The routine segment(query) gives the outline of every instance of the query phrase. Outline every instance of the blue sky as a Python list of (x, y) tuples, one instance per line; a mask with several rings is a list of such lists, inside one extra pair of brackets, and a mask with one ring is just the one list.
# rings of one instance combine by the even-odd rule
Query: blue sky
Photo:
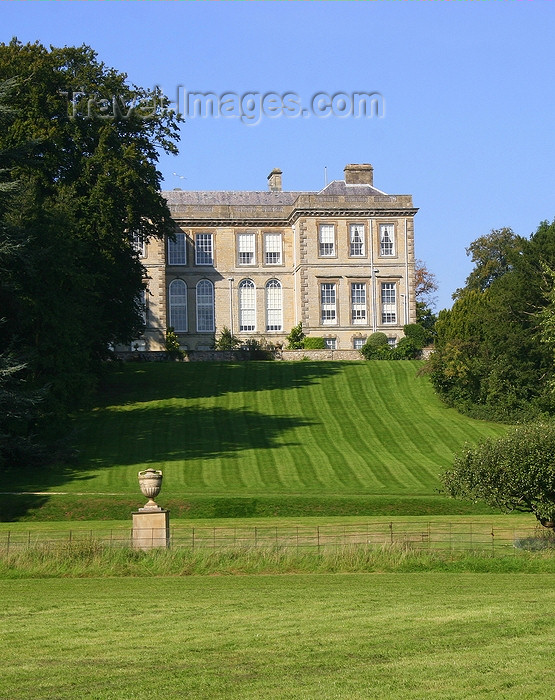
[(254, 125), (237, 117), (191, 118), (183, 125), (179, 156), (161, 156), (160, 165), (167, 189), (267, 189), (267, 176), (274, 167), (282, 168), (284, 189), (313, 190), (324, 186), (324, 167), (329, 180), (342, 178), (345, 163), (373, 163), (375, 186), (391, 194), (411, 193), (420, 211), (416, 218), (416, 252), (439, 280), (438, 308), (451, 306), (451, 293), (463, 283), (472, 266), (464, 251), (471, 241), (495, 228), (510, 226), (517, 233), (528, 237), (542, 220), (555, 218), (555, 54), (551, 45), (555, 14), (550, 2), (432, 2), (247, 2), (1, 2), (0, 7), (0, 42), (16, 36), (23, 42), (38, 40), (50, 46), (90, 44), (106, 64), (127, 73), (130, 81), (148, 88), (159, 84), (173, 100), (179, 86), (188, 92), (245, 94), (294, 93), (306, 108), (316, 93), (381, 93), (383, 116), (369, 118), (300, 116), (263, 117)]

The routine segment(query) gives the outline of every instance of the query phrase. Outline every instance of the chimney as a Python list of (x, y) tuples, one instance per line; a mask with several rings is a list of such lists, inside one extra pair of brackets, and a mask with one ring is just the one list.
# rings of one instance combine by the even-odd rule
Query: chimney
[(344, 168), (345, 182), (347, 184), (361, 184), (373, 186), (373, 166), (369, 164), (349, 164)]
[(267, 178), (268, 180), (269, 190), (273, 192), (282, 192), (282, 172), (279, 168), (274, 168)]

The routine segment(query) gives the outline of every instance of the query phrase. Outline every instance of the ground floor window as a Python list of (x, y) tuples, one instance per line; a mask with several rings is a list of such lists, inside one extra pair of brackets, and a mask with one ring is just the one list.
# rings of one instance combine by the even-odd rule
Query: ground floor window
[(356, 350), (360, 350), (364, 345), (366, 341), (366, 337), (357, 337), (353, 339), (353, 348)]
[(173, 328), (176, 332), (187, 332), (187, 287), (184, 281), (178, 279), (172, 281), (169, 286), (169, 315), (170, 319), (169, 326)]
[(239, 287), (239, 328), (241, 332), (255, 331), (256, 327), (256, 310), (255, 285), (253, 281), (249, 279), (245, 279), (240, 282)]
[(197, 332), (214, 332), (215, 328), (214, 321), (214, 287), (211, 281), (207, 280), (200, 280), (197, 285), (196, 290), (197, 318)]
[(282, 287), (279, 280), (274, 279), (267, 282), (266, 287), (266, 327), (267, 331), (281, 331), (283, 326), (282, 315)]
[(338, 349), (337, 348), (337, 339), (335, 338), (324, 338), (324, 342), (327, 349), (334, 350)]

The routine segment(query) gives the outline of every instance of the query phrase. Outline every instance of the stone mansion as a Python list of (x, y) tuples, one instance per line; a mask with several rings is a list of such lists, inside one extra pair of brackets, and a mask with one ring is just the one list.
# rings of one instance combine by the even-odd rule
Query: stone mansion
[(414, 208), (411, 195), (389, 195), (374, 187), (372, 165), (346, 165), (343, 180), (334, 180), (320, 191), (282, 191), (282, 172), (275, 168), (268, 177), (268, 191), (186, 191), (177, 189), (163, 193), (176, 224), (175, 240), (153, 240), (139, 249), (146, 272), (145, 333), (131, 347), (140, 350), (163, 350), (166, 328), (174, 327), (183, 349), (196, 350), (209, 349), (225, 325), (244, 343), (251, 338), (285, 345), (288, 332), (301, 321), (305, 335), (323, 337), (327, 346), (336, 349), (360, 348), (370, 333), (382, 330), (394, 344), (403, 334), (403, 324), (415, 322), (414, 271)]

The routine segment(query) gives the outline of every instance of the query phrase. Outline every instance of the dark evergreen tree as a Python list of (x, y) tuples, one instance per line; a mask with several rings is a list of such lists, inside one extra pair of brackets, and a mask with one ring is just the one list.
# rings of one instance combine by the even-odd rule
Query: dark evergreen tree
[(15, 40), (8, 44), (0, 44), (0, 79), (19, 77), (11, 104), (17, 115), (0, 134), (0, 150), (13, 151), (30, 139), (32, 146), (29, 155), (13, 167), (11, 176), (21, 184), (13, 207), (6, 215), (7, 224), (22, 237), (17, 244), (17, 263), (8, 270), (2, 286), (2, 307), (6, 322), (0, 330), (0, 342), (5, 345), (16, 339), (33, 378), (39, 383), (49, 382), (52, 388), (51, 397), (63, 412), (92, 386), (99, 361), (106, 356), (110, 344), (130, 341), (142, 327), (140, 300), (144, 272), (133, 241), (161, 237), (174, 231), (170, 213), (160, 192), (161, 175), (156, 169), (159, 148), (175, 154), (179, 119), (167, 106), (167, 100), (156, 92), (129, 85), (125, 75), (100, 63), (94, 50), (85, 46), (47, 49), (38, 43), (24, 45)]

